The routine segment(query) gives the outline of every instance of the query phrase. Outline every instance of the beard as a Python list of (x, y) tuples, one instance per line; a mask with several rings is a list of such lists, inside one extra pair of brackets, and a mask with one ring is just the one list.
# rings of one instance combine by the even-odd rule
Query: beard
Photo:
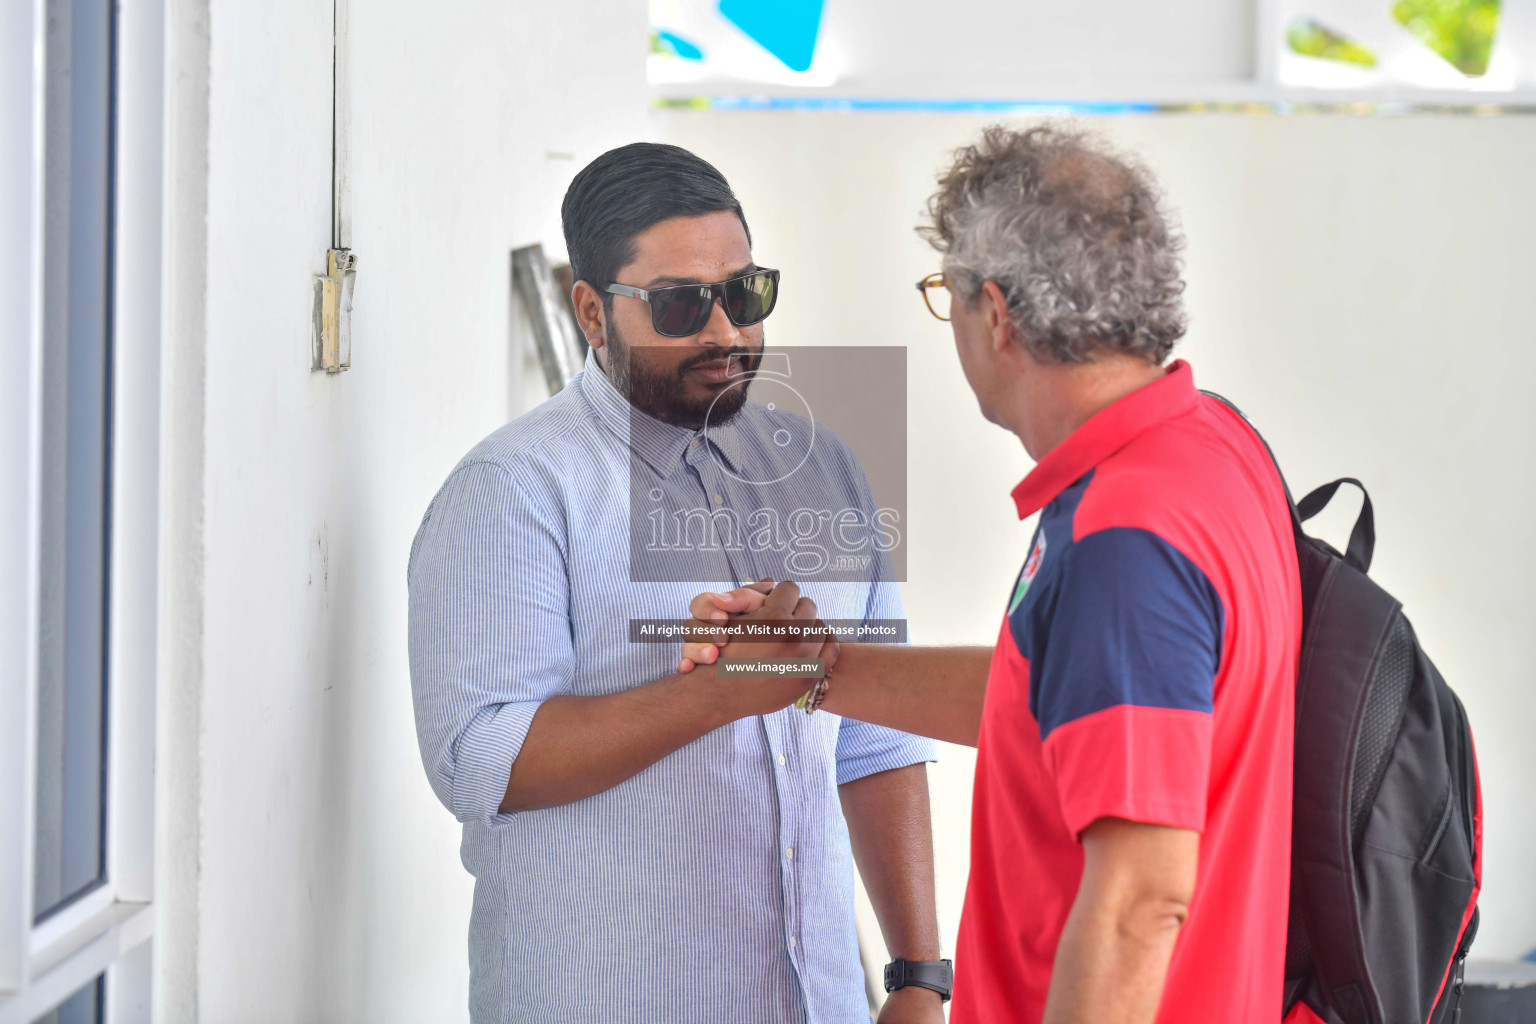
[[(635, 407), (661, 421), (690, 430), (699, 430), (707, 424), (720, 425), (732, 420), (745, 405), (753, 375), (761, 362), (762, 350), (739, 346), (717, 349), (705, 349), (674, 364), (657, 359), (656, 355), (671, 351), (671, 346), (646, 346), (638, 349), (624, 341), (616, 325), (610, 321), (604, 338), (608, 356), (604, 369), (617, 390)], [(686, 375), (695, 366), (734, 356), (743, 378), (729, 386), (706, 396), (690, 396)]]

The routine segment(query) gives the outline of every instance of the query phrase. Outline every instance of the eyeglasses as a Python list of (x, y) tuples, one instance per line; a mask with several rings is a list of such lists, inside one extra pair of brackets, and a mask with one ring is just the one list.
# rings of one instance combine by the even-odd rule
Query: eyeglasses
[(951, 293), (946, 285), (945, 276), (942, 272), (929, 275), (916, 283), (917, 289), (921, 292), (926, 305), (933, 316), (942, 321), (950, 321)]
[(679, 338), (692, 336), (702, 331), (710, 318), (716, 301), (720, 301), (729, 320), (739, 328), (761, 323), (773, 310), (778, 295), (779, 270), (761, 269), (736, 278), (712, 284), (691, 284), (646, 290), (615, 283), (608, 286), (606, 292), (648, 301), (651, 309), (653, 329), (662, 336)]

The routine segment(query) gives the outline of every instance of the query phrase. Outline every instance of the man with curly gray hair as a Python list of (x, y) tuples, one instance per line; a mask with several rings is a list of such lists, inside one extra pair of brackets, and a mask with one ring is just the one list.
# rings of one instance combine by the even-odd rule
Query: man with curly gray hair
[[(978, 747), (972, 815), (971, 869), (955, 957), (953, 1024), (1011, 1021), (1077, 1024), (1270, 1021), (1282, 1004), (1290, 851), (1294, 686), (1302, 620), (1296, 555), (1284, 487), (1262, 443), (1235, 412), (1197, 390), (1188, 363), (1166, 360), (1185, 327), (1178, 235), (1149, 173), (1088, 134), (1048, 126), (1019, 131), (994, 126), (942, 173), (923, 233), (943, 256), (943, 270), (918, 283), (931, 312), (950, 323), (961, 365), (985, 417), (1015, 434), (1036, 465), (1011, 493), (1020, 518), (1040, 514), (993, 649), (846, 645), (835, 660), (823, 706), (837, 714)], [(693, 613), (707, 620), (721, 607), (700, 596)]]
[(1038, 359), (1048, 362), (1087, 363), (1100, 351), (1123, 353), (1160, 365), (1186, 330), (1180, 257), (1183, 239), (1169, 223), (1150, 175), (1138, 165), (1112, 153), (1090, 136), (1043, 126), (1017, 133), (995, 126), (985, 131), (981, 143), (961, 149), (929, 202), (930, 224), (919, 230), (942, 254), (946, 283), (969, 305), (974, 305), (986, 281), (995, 282), (1017, 332), (1016, 340)]

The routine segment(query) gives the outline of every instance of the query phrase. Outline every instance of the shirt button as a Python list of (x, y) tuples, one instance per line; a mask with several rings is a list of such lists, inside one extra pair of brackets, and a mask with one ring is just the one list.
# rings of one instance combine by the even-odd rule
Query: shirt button
[(792, 859), (794, 852), (792, 847), (786, 847), (786, 859)]
[(780, 766), (785, 766), (787, 762), (786, 757), (782, 754), (780, 754), (777, 759)]
[(791, 936), (789, 939), (789, 944), (791, 948), (795, 947), (797, 943), (795, 937)]
[(714, 504), (718, 506), (723, 505), (724, 499), (722, 495), (716, 492), (712, 497)]
[(691, 445), (695, 447), (699, 446), (702, 442), (701, 438), (697, 437), (694, 437), (691, 442)]

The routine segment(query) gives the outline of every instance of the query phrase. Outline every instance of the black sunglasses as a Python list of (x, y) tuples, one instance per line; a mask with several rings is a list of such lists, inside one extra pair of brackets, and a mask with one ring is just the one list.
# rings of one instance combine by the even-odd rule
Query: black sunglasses
[(716, 301), (720, 301), (730, 321), (740, 328), (762, 322), (773, 310), (778, 295), (779, 270), (760, 269), (736, 278), (712, 284), (689, 284), (647, 290), (614, 283), (608, 286), (606, 292), (647, 301), (651, 309), (653, 328), (662, 336), (679, 338), (692, 336), (702, 331), (710, 318)]

